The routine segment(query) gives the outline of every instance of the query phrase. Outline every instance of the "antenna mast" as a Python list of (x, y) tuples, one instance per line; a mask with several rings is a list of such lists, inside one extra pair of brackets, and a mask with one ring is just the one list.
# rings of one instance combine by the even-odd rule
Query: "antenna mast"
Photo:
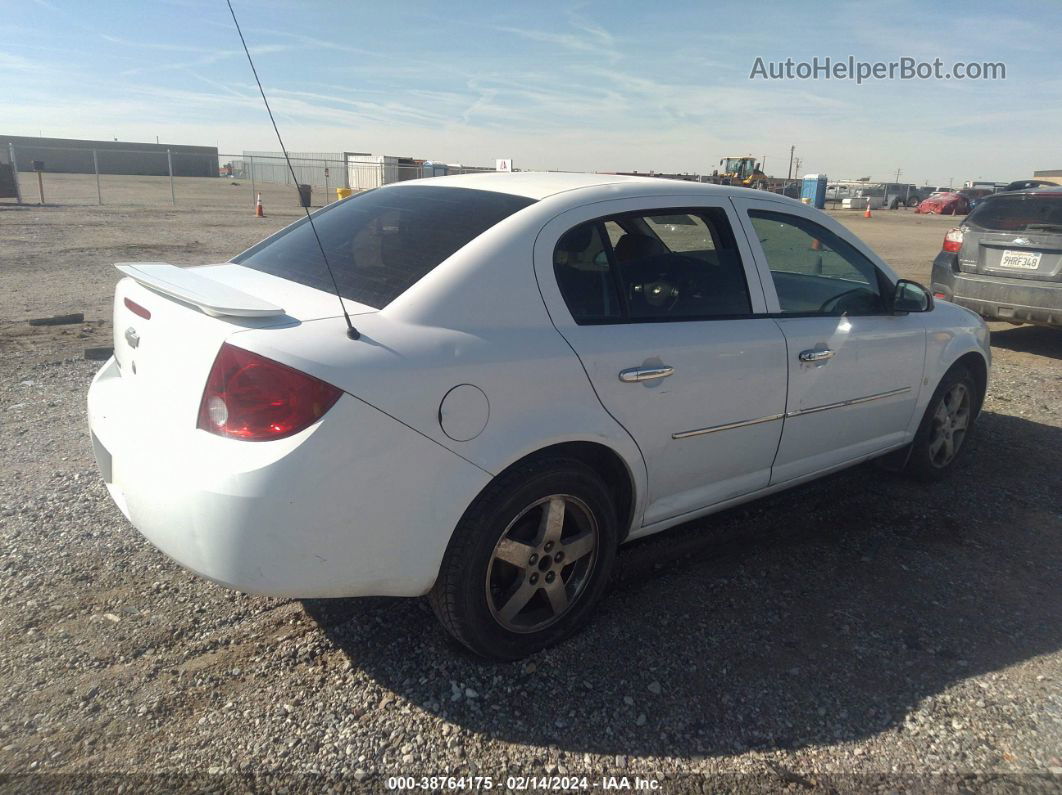
[[(235, 14), (231, 0), (226, 0), (229, 10), (250, 65), (261, 95), (296, 189), (298, 191), (298, 182), (289, 156), (271, 110), (252, 58)], [(306, 214), (306, 218), (312, 230), (341, 308), (342, 313), (347, 325), (347, 336), (353, 340), (359, 339), (360, 335), (354, 326), (346, 308), (333, 271), (330, 265), (323, 245), (317, 231), (308, 207), (303, 207)]]

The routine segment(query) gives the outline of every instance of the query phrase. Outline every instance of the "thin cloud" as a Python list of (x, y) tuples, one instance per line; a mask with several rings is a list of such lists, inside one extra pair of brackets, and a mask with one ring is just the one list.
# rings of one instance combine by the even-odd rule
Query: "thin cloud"
[(32, 72), (39, 71), (40, 65), (18, 55), (0, 51), (0, 70), (5, 71), (19, 71)]
[(176, 44), (164, 42), (151, 42), (124, 38), (101, 32), (100, 38), (110, 43), (126, 47), (170, 52), (193, 53), (211, 53), (216, 49), (192, 45)]
[[(181, 70), (187, 70), (209, 65), (232, 58), (242, 57), (246, 54), (241, 50), (217, 50), (194, 60), (169, 63), (162, 63), (143, 65), (124, 70), (119, 73), (123, 76), (130, 76), (154, 72)], [(296, 48), (290, 45), (257, 45), (249, 48), (252, 55), (263, 55), (288, 51)]]
[[(603, 41), (599, 35), (592, 34), (586, 35), (580, 35), (576, 33), (557, 33), (546, 31), (506, 26), (494, 26), (494, 29), (500, 32), (512, 34), (528, 40), (549, 44), (571, 52), (590, 54), (605, 57), (611, 60), (616, 60), (619, 56), (615, 50), (611, 40)], [(588, 34), (584, 29), (583, 33)]]

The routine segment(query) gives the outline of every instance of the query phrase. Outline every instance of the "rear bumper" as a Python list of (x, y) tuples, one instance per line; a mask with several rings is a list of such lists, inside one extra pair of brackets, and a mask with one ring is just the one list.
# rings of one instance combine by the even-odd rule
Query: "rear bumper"
[(159, 549), (196, 574), (241, 591), (284, 597), (320, 597), (373, 595), (411, 596), (426, 593), (433, 584), (452, 531), (464, 510), (489, 479), (487, 473), (365, 403), (345, 394), (317, 425), (284, 440), (254, 443), (222, 438), (194, 428), (160, 431), (160, 422), (134, 400), (113, 359), (98, 372), (88, 393), (88, 416), (95, 454), (113, 499), (132, 524)]
[(976, 312), (986, 319), (1054, 326), (1062, 326), (1062, 285), (1051, 285), (1024, 279), (956, 273), (950, 269), (938, 268), (935, 262), (932, 286), (935, 293), (941, 293), (949, 300)]

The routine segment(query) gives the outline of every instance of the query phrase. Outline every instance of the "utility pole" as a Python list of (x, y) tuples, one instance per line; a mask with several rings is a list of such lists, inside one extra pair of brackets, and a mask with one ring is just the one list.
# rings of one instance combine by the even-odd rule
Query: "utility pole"
[(899, 182), (899, 178), (902, 172), (902, 169), (898, 168), (896, 171), (895, 180), (893, 181), (897, 183)]
[(171, 201), (174, 206), (176, 203), (175, 198), (173, 165), (171, 149), (166, 150), (167, 155), (168, 169), (171, 192)]
[(791, 180), (792, 176), (794, 160), (795, 145), (791, 145), (789, 167), (787, 174), (787, 180)]
[(794, 165), (794, 177), (799, 176), (802, 160), (801, 158), (795, 158)]

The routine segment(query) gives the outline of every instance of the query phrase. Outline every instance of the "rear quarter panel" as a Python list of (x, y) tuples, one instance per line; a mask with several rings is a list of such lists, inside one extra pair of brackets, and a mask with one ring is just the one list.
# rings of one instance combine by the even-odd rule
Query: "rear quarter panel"
[[(493, 475), (516, 461), (550, 445), (575, 441), (595, 442), (615, 451), (628, 467), (637, 499), (631, 519), (640, 521), (647, 477), (639, 448), (623, 428), (603, 409), (577, 357), (550, 321), (535, 276), (532, 257), (535, 237), (547, 219), (556, 214), (558, 203), (545, 200), (510, 217), (452, 256), (383, 310), (353, 318), (362, 338), (354, 342), (346, 337), (341, 318), (323, 319), (286, 328), (249, 330), (232, 336), (231, 342), (317, 376), (377, 408)], [(484, 431), (466, 442), (449, 438), (440, 423), (440, 404), (449, 391), (462, 383), (476, 386), (486, 395), (490, 413)]]

